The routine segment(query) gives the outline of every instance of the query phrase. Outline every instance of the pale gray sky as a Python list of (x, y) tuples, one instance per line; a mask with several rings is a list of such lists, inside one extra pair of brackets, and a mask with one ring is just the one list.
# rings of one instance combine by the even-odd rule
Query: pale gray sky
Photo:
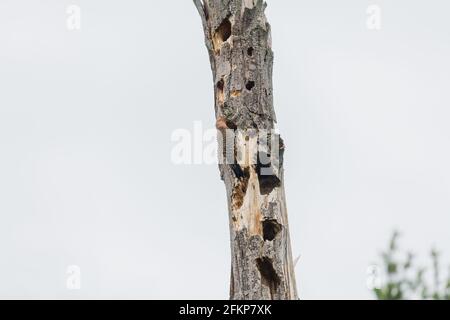
[[(191, 1), (21, 0), (0, 1), (0, 298), (227, 298), (230, 267), (228, 223), (224, 188), (215, 165), (175, 166), (170, 159), (172, 131), (181, 128), (192, 129), (194, 121), (202, 121), (205, 127), (214, 124), (212, 80), (199, 17)], [(282, 135), (286, 142), (286, 187), (294, 255), (302, 255), (296, 270), (301, 298), (372, 298), (366, 287), (366, 269), (377, 257), (394, 227), (404, 231), (403, 245), (425, 255), (432, 244), (443, 250), (445, 262), (450, 262), (450, 142), (450, 89), (449, 1), (269, 0), (267, 12), (273, 31), (275, 105)], [(382, 24), (379, 32), (366, 29), (366, 7), (375, 4), (382, 8)], [(66, 9), (71, 3), (81, 7), (81, 30), (69, 31), (66, 27)], [(66, 267), (77, 264), (81, 269), (81, 290), (66, 289)]]

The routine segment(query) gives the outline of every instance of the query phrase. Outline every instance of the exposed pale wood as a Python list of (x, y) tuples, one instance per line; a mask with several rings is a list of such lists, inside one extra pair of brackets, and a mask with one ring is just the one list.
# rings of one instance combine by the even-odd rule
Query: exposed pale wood
[[(231, 271), (230, 299), (298, 299), (291, 251), (285, 194), (284, 190), (283, 163), (284, 143), (266, 150), (271, 155), (276, 153), (280, 165), (273, 168), (273, 175), (263, 176), (258, 162), (251, 156), (258, 153), (257, 137), (258, 133), (273, 129), (276, 121), (273, 105), (272, 73), (273, 57), (271, 46), (271, 32), (264, 13), (267, 4), (261, 0), (193, 0), (201, 17), (214, 80), (216, 124), (221, 133), (230, 128), (237, 131), (233, 141), (233, 153), (245, 155), (238, 164), (220, 164), (220, 171), (226, 187), (229, 210), (232, 262)], [(227, 154), (230, 145), (223, 145), (224, 140), (218, 139)]]

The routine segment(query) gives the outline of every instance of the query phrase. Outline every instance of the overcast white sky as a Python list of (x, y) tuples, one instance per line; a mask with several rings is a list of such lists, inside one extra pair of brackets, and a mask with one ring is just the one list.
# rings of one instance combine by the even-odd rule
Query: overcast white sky
[[(175, 166), (170, 159), (172, 131), (181, 128), (192, 130), (194, 121), (202, 121), (205, 127), (214, 125), (212, 81), (199, 18), (191, 0), (162, 1), (50, 0), (1, 0), (0, 7), (0, 298), (180, 298), (227, 299), (228, 293), (230, 254), (225, 190), (215, 165)], [(366, 270), (385, 246), (394, 227), (403, 231), (402, 245), (424, 256), (433, 244), (444, 252), (445, 261), (450, 263), (450, 146), (450, 89), (450, 26), (448, 1), (362, 0), (268, 0), (267, 13), (273, 29), (275, 106), (282, 135), (286, 142), (286, 187), (294, 255), (302, 255), (296, 270), (301, 298), (372, 298), (366, 286)], [(366, 29), (366, 7), (375, 4), (382, 9), (382, 30), (376, 31)], [(81, 7), (81, 30), (69, 31), (66, 27), (66, 7), (72, 3)], [(81, 267), (81, 290), (66, 289), (66, 269), (70, 264)]]

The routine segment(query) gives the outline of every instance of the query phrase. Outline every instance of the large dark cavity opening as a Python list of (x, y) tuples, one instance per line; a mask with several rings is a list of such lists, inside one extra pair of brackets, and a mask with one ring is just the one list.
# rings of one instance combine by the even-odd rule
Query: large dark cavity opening
[(258, 176), (260, 191), (261, 195), (265, 195), (269, 194), (276, 188), (281, 186), (281, 180), (274, 174), (272, 166), (270, 160), (270, 154), (266, 154), (265, 152), (259, 152), (256, 165), (255, 170)]
[(256, 264), (259, 271), (261, 275), (262, 284), (266, 286), (270, 289), (271, 298), (273, 298), (275, 295), (277, 291), (278, 285), (279, 287), (281, 281), (273, 266), (271, 259), (270, 259), (266, 257), (264, 257), (256, 259)]
[(269, 220), (265, 220), (262, 222), (263, 226), (263, 238), (264, 240), (273, 241), (277, 235), (282, 229), (282, 225), (277, 222), (277, 220), (273, 219), (267, 219)]
[(216, 47), (216, 50), (220, 49), (221, 44), (229, 39), (231, 35), (232, 31), (232, 26), (230, 21), (227, 17), (220, 25), (216, 30), (214, 34), (214, 43)]

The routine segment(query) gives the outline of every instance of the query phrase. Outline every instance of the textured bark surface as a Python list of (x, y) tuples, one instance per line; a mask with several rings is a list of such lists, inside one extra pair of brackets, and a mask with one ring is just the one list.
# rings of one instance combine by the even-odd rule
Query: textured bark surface
[[(271, 32), (264, 13), (266, 5), (263, 0), (193, 0), (201, 17), (214, 80), (216, 125), (220, 132), (230, 131), (246, 133), (233, 135), (231, 146), (228, 140), (219, 139), (221, 155), (228, 156), (230, 152), (243, 159), (238, 164), (230, 162), (219, 164), (220, 172), (226, 186), (229, 209), (232, 260), (230, 295), (230, 299), (298, 299), (290, 243), (286, 204), (283, 181), (283, 159), (284, 145), (277, 134), (270, 133), (276, 121), (273, 105), (272, 75), (273, 57), (271, 46)], [(262, 132), (267, 133), (269, 141), (276, 142), (263, 150), (258, 145), (258, 135)], [(272, 161), (262, 163), (261, 158), (269, 156)]]

